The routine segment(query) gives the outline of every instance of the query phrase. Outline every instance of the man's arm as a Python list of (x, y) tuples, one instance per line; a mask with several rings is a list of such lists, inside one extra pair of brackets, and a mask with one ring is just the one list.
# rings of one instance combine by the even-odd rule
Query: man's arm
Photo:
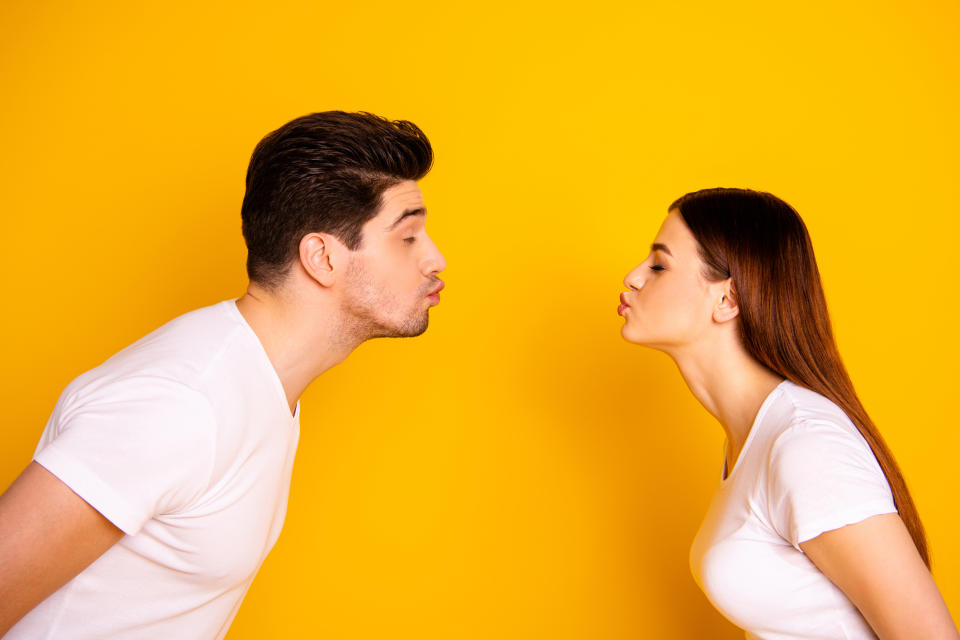
[(827, 532), (800, 544), (801, 549), (826, 576), (841, 589), (860, 611), (881, 640), (903, 639), (954, 640), (960, 638), (944, 601), (930, 573), (920, 557), (906, 528), (897, 513), (872, 516), (860, 522)]
[(125, 534), (76, 494), (65, 484), (39, 464), (32, 462), (0, 497), (0, 636), (4, 635), (24, 615), (93, 562)]

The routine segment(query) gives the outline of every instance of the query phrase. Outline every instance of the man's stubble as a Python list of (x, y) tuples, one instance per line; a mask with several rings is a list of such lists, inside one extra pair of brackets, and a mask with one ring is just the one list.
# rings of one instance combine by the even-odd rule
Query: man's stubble
[(358, 341), (384, 337), (414, 337), (423, 334), (427, 329), (429, 318), (427, 307), (419, 309), (427, 295), (436, 285), (436, 281), (426, 280), (417, 292), (416, 298), (405, 306), (386, 285), (376, 283), (359, 260), (354, 260), (349, 263), (346, 274), (348, 284), (344, 295), (343, 310), (345, 318), (345, 331)]

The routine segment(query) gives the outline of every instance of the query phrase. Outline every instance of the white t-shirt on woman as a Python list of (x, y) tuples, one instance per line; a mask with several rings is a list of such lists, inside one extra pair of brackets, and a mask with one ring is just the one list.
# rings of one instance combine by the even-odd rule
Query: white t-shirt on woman
[(693, 575), (713, 605), (731, 621), (746, 630), (747, 638), (774, 640), (876, 638), (860, 613), (844, 594), (801, 552), (799, 544), (828, 531), (861, 521), (874, 515), (897, 512), (889, 486), (868, 444), (843, 411), (826, 397), (785, 380), (770, 393), (761, 407), (734, 468), (717, 491), (691, 548), (690, 561)]

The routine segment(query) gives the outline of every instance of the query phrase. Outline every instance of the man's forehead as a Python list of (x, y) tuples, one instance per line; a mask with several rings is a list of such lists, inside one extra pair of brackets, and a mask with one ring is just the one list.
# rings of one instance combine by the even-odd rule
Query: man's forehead
[(380, 228), (386, 232), (393, 231), (406, 219), (416, 216), (423, 217), (426, 213), (422, 194), (416, 182), (412, 181), (405, 181), (383, 191), (381, 207), (377, 214), (368, 224)]
[(406, 180), (385, 190), (382, 197), (383, 209), (404, 209), (412, 207), (423, 207), (423, 197), (418, 185), (415, 181), (410, 180)]

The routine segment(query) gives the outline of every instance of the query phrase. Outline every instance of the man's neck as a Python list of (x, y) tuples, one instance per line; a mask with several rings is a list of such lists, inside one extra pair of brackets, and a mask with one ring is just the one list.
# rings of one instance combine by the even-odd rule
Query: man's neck
[(328, 369), (343, 361), (361, 342), (344, 331), (335, 307), (320, 300), (307, 301), (281, 292), (273, 293), (251, 283), (246, 293), (235, 302), (238, 309), (261, 343), (283, 387), (291, 412), (294, 413), (299, 398), (313, 380)]

